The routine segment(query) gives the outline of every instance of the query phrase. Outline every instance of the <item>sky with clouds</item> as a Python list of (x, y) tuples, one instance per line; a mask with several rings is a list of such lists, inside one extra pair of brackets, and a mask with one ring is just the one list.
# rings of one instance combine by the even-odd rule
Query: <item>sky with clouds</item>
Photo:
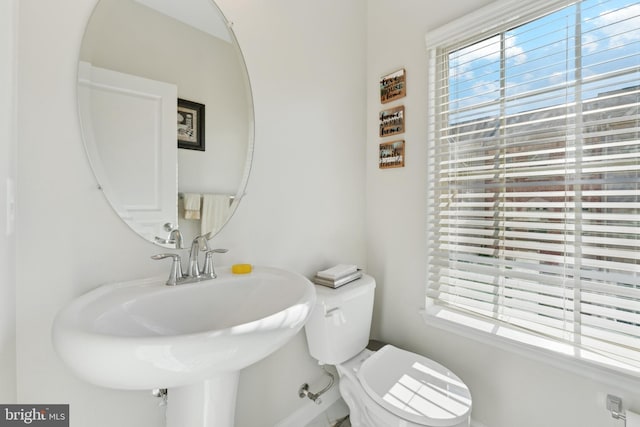
[[(574, 85), (576, 64), (582, 66), (582, 98), (586, 99), (597, 96), (602, 92), (633, 86), (640, 80), (640, 2), (629, 0), (586, 0), (577, 5), (573, 5), (531, 22), (449, 53), (449, 109), (461, 111), (450, 116), (452, 122), (471, 120), (475, 117), (495, 116), (501, 108), (497, 102), (503, 88), (507, 98), (507, 115), (575, 101)], [(502, 48), (504, 42), (504, 79), (501, 78)]]

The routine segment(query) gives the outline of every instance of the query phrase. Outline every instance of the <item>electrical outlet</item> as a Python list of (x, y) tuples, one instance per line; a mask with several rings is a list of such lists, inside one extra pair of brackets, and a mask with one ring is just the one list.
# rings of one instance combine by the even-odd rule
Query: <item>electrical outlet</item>
[(608, 410), (614, 414), (621, 414), (622, 410), (622, 401), (619, 397), (611, 395), (607, 395), (606, 400), (606, 406), (607, 410)]

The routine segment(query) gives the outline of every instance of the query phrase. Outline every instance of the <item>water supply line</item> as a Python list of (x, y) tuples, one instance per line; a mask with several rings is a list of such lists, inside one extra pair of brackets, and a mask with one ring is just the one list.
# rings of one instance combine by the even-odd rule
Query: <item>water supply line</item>
[(320, 396), (329, 390), (333, 385), (335, 381), (335, 378), (333, 374), (327, 370), (323, 364), (322, 368), (326, 375), (328, 375), (330, 379), (329, 383), (323, 389), (316, 393), (309, 391), (309, 384), (305, 383), (299, 388), (298, 393), (299, 397), (303, 398), (307, 397), (314, 402), (319, 405), (322, 403)]

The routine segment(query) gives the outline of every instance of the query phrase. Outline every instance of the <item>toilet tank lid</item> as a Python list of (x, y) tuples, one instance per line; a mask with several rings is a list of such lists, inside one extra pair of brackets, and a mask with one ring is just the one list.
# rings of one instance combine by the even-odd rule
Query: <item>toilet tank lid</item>
[(317, 303), (323, 303), (326, 305), (330, 305), (333, 303), (337, 303), (354, 298), (375, 288), (376, 284), (374, 278), (365, 274), (361, 278), (335, 289), (320, 285), (315, 285), (316, 291), (316, 299)]
[(358, 379), (368, 395), (377, 403), (390, 412), (403, 419), (420, 425), (433, 426), (456, 426), (469, 418), (472, 402), (468, 387), (452, 372), (443, 366), (423, 356), (387, 345), (365, 360), (358, 372)]

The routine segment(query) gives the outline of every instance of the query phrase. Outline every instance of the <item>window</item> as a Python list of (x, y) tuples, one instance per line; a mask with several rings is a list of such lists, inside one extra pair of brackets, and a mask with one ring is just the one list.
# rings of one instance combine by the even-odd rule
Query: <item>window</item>
[[(640, 3), (629, 0), (589, 0), (581, 1), (546, 1), (527, 6), (517, 1), (502, 2), (490, 12), (461, 23), (463, 31), (446, 28), (427, 35), (430, 92), (427, 310), (430, 314), (449, 312), (449, 318), (476, 319), (496, 331), (503, 328), (528, 339), (518, 340), (551, 348), (640, 377)], [(520, 18), (510, 21), (516, 9)]]

